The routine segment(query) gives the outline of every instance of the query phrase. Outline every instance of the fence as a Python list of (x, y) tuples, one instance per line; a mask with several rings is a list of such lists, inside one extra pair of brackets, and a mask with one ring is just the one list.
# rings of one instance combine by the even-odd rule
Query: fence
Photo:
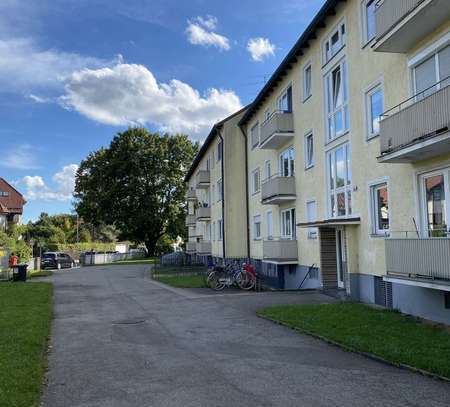
[(114, 253), (108, 253), (85, 253), (80, 255), (80, 264), (84, 266), (91, 265), (99, 265), (113, 263), (118, 261), (131, 260), (141, 259), (145, 257), (145, 253), (143, 252)]

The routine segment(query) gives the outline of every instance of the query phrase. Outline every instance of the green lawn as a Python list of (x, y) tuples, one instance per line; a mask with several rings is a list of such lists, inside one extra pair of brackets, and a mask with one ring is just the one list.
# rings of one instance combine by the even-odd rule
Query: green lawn
[(52, 285), (47, 283), (2, 283), (0, 287), (0, 406), (17, 407), (37, 407), (39, 403), (43, 378), (46, 366), (47, 340), (49, 336), (52, 313)]
[(450, 333), (446, 328), (423, 323), (419, 320), (406, 316), (394, 311), (376, 309), (362, 304), (350, 303), (338, 304), (278, 306), (261, 310), (257, 314), (283, 324), (300, 331), (325, 338), (341, 345), (350, 350), (372, 354), (396, 365), (406, 365), (442, 376), (450, 379)]
[(37, 271), (32, 271), (28, 273), (28, 278), (43, 277), (47, 277), (53, 275), (53, 272), (50, 270), (39, 270)]
[[(115, 265), (119, 265), (148, 264), (155, 264), (159, 262), (159, 258), (144, 258), (142, 259), (126, 260), (109, 263), (95, 265), (98, 266)], [(89, 266), (91, 265), (87, 265), (85, 266)]]
[(208, 288), (205, 281), (205, 277), (201, 275), (158, 275), (160, 274), (152, 276), (155, 280), (168, 285), (179, 288)]

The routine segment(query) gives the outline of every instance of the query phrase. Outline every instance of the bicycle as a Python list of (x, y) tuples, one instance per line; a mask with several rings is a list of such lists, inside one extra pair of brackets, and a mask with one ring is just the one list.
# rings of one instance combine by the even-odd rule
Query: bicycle
[(254, 288), (256, 284), (256, 273), (244, 264), (243, 266), (235, 263), (224, 266), (215, 266), (209, 274), (207, 278), (207, 283), (209, 287), (216, 291), (221, 291), (227, 287), (236, 286), (241, 289), (246, 290), (250, 290)]

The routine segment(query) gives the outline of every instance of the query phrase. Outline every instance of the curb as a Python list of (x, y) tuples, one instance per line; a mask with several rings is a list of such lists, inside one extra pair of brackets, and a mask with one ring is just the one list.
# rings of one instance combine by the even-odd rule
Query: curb
[(380, 362), (387, 365), (396, 367), (416, 373), (418, 373), (424, 376), (439, 380), (450, 384), (450, 378), (425, 370), (411, 366), (407, 364), (393, 362), (376, 355), (366, 352), (355, 349), (351, 347), (325, 337), (310, 331), (301, 328), (293, 327), (286, 323), (261, 315), (258, 312), (256, 315), (260, 318), (290, 329), (298, 332), (315, 338), (323, 341), (329, 344), (337, 347), (349, 352), (361, 355), (373, 360)]

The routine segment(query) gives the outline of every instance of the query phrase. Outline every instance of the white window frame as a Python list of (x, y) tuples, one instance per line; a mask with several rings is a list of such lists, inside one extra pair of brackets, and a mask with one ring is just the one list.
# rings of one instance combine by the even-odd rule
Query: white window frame
[[(322, 43), (322, 59), (324, 65), (330, 61), (345, 47), (347, 39), (347, 25), (345, 19), (342, 19), (330, 32), (326, 38)], [(339, 41), (340, 45), (338, 49), (334, 52), (332, 51), (331, 40), (336, 33), (338, 33)], [(342, 34), (342, 28), (344, 25), (344, 34)], [(327, 49), (327, 43), (328, 45), (328, 52)]]
[(215, 203), (215, 187), (214, 183), (211, 187), (211, 204), (214, 205)]
[(264, 123), (270, 118), (271, 114), (270, 109), (266, 109), (264, 112)]
[[(382, 114), (385, 110), (385, 103), (384, 88), (383, 81), (379, 80), (367, 88), (364, 95), (365, 110), (366, 132), (366, 140), (370, 140), (379, 136), (379, 132), (372, 132), (372, 97), (376, 92), (381, 91), (382, 101)], [(381, 121), (381, 115), (380, 118)]]
[[(292, 112), (293, 108), (292, 91), (292, 83), (288, 84), (285, 88), (280, 94), (277, 99), (277, 110), (281, 112)], [(288, 105), (288, 109), (286, 110), (282, 109), (281, 106), (281, 101), (282, 101), (285, 96)], [(288, 92), (290, 88), (291, 94), (291, 99), (290, 101), (291, 105), (289, 110), (289, 99)]]
[[(389, 177), (383, 177), (369, 183), (369, 215), (371, 222), (371, 235), (375, 237), (388, 237), (390, 234), (391, 220), (392, 222), (390, 209), (391, 207), (390, 191), (389, 186)], [(388, 213), (389, 229), (383, 229), (379, 228), (378, 219), (378, 212), (377, 191), (383, 187), (386, 187), (388, 196)]]
[[(250, 138), (251, 150), (253, 150), (259, 146), (260, 144), (260, 128), (258, 120), (250, 129)], [(256, 136), (257, 142), (258, 143), (254, 143), (253, 133), (254, 135), (254, 129), (257, 133), (257, 138)]]
[(216, 222), (214, 222), (216, 221), (212, 222), (212, 240), (215, 241), (216, 241)]
[(369, 38), (368, 27), (369, 29), (368, 20), (368, 7), (372, 2), (375, 6), (375, 10), (376, 8), (376, 4), (379, 0), (361, 0), (361, 13), (362, 43), (363, 47), (365, 46), (374, 40), (375, 40), (376, 36), (376, 24), (375, 26), (375, 30), (373, 36), (374, 37)]
[(217, 155), (216, 159), (218, 163), (219, 162), (222, 160), (223, 156), (223, 141), (221, 140), (220, 139), (217, 145)]
[[(262, 238), (261, 234), (262, 230), (261, 231), (262, 223), (261, 215), (257, 214), (253, 216), (253, 240), (261, 240)], [(259, 224), (259, 233), (257, 233), (258, 231), (257, 224)]]
[[(261, 188), (261, 179), (260, 168), (258, 167), (251, 172), (251, 176), (252, 194), (254, 195), (260, 192)], [(256, 186), (255, 179), (255, 175), (259, 176), (258, 177), (258, 181)]]
[(271, 164), (271, 160), (266, 160), (264, 164), (264, 174), (265, 180), (269, 180), (271, 178), (272, 174)]
[[(312, 64), (313, 63), (309, 62), (303, 67), (303, 102), (306, 102), (312, 95)], [(309, 70), (309, 88), (308, 86), (307, 77), (307, 73)]]
[[(273, 212), (274, 211), (270, 210), (266, 212), (266, 223), (267, 233), (267, 237), (269, 240), (273, 239), (274, 224), (273, 223)], [(269, 220), (270, 217), (270, 222)]]
[[(280, 235), (281, 239), (290, 240), (294, 240), (296, 235), (296, 229), (295, 231), (296, 226), (295, 213), (295, 207), (290, 208), (284, 209), (280, 211)], [(286, 227), (288, 224), (286, 221), (285, 213), (289, 213), (290, 221), (289, 225), (290, 231), (290, 233), (286, 233)]]
[[(290, 177), (295, 176), (295, 150), (294, 146), (289, 146), (288, 148), (283, 151), (279, 154), (279, 176), (282, 177)], [(285, 175), (283, 169), (283, 155), (287, 153), (289, 165), (288, 166), (288, 175)], [(291, 162), (293, 165), (293, 170), (292, 167)]]
[(217, 228), (218, 236), (217, 240), (220, 241), (224, 240), (223, 239), (223, 220), (221, 219), (220, 218), (217, 222)]
[[(311, 200), (307, 200), (306, 203), (306, 212), (307, 222), (310, 223), (317, 221), (317, 201), (313, 199)], [(318, 228), (316, 227), (309, 227), (307, 230), (307, 238), (312, 240), (318, 238)], [(311, 205), (314, 204), (314, 208), (315, 214), (314, 219), (311, 219), (309, 215), (309, 205)]]
[[(326, 156), (327, 197), (329, 218), (345, 218), (351, 216), (353, 212), (352, 182), (351, 153), (350, 143), (346, 142), (336, 147), (331, 150), (327, 151)], [(344, 173), (344, 186), (331, 188), (330, 182), (331, 176), (331, 169), (330, 165), (333, 166), (334, 176), (334, 181), (335, 183), (337, 178), (336, 169), (336, 163), (335, 154), (340, 149), (344, 149), (344, 155), (345, 168)], [(338, 194), (345, 192), (345, 215), (338, 215), (338, 203), (337, 198)], [(333, 215), (333, 206), (331, 203), (331, 197), (333, 194), (336, 211)], [(349, 196), (351, 201), (352, 206), (349, 206)], [(350, 183), (348, 182), (350, 177)]]
[[(346, 134), (350, 129), (349, 95), (348, 72), (348, 68), (345, 56), (329, 70), (324, 77), (325, 102), (326, 120), (325, 126), (326, 124), (327, 143), (328, 143)], [(341, 73), (342, 95), (342, 103), (335, 108), (333, 98), (334, 94), (333, 81), (333, 73), (339, 68)], [(342, 116), (342, 129), (338, 132), (336, 131), (335, 120), (336, 116), (340, 112)], [(333, 122), (333, 132), (331, 131), (330, 120)]]
[[(308, 169), (314, 167), (314, 137), (312, 129), (305, 134), (304, 139), (304, 155), (305, 169)], [(312, 145), (311, 143), (312, 149), (312, 153), (311, 162), (309, 159), (309, 153), (308, 149), (309, 149), (308, 139), (312, 139)]]
[(219, 179), (217, 182), (217, 202), (221, 202), (223, 198), (222, 195), (222, 179)]

